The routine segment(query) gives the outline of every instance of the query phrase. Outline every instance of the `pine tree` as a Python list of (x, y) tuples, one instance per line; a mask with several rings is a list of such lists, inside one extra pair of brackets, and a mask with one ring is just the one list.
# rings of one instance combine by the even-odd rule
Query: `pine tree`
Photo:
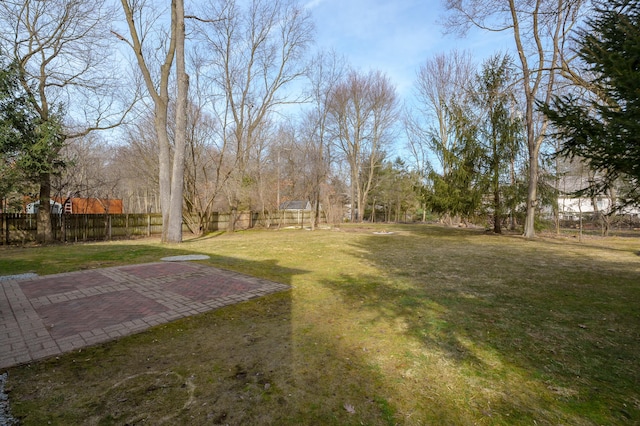
[(476, 89), (473, 97), (474, 103), (478, 109), (479, 137), (484, 153), (482, 160), (484, 180), (486, 181), (487, 193), (491, 193), (491, 211), (493, 218), (493, 232), (502, 233), (502, 222), (506, 213), (505, 202), (513, 204), (506, 196), (514, 191), (508, 186), (515, 184), (509, 180), (510, 168), (517, 156), (521, 145), (519, 133), (522, 123), (514, 114), (515, 106), (512, 89), (513, 79), (513, 66), (512, 59), (507, 55), (496, 55), (486, 60), (476, 78)]
[(427, 206), (435, 213), (443, 215), (446, 220), (451, 221), (460, 218), (464, 221), (470, 220), (476, 217), (481, 209), (484, 190), (486, 186), (480, 169), (485, 152), (478, 139), (478, 128), (475, 122), (469, 105), (458, 105), (454, 103), (447, 108), (446, 112), (452, 125), (452, 139), (455, 140), (450, 149), (444, 149), (441, 155), (448, 158), (446, 163), (450, 166), (441, 173), (432, 170), (427, 177), (433, 186), (424, 190), (423, 195)]
[[(61, 113), (52, 113), (49, 120), (42, 120), (35, 108), (33, 101), (23, 89), (20, 83), (21, 68), (14, 62), (9, 64), (2, 63), (0, 70), (0, 196), (4, 196), (12, 190), (26, 187), (27, 185), (39, 183), (41, 176), (57, 173), (65, 167), (65, 163), (59, 154), (64, 141), (62, 134)], [(47, 199), (45, 204), (48, 210), (49, 203)]]
[(594, 182), (590, 190), (600, 192), (620, 179), (631, 183), (626, 197), (629, 202), (640, 203), (640, 193), (638, 186), (640, 179), (640, 0), (613, 0), (597, 2), (595, 17), (590, 20), (585, 30), (579, 33), (579, 55), (585, 64), (585, 70), (592, 75), (591, 84), (581, 96), (574, 95), (556, 96), (550, 105), (540, 106), (558, 130), (556, 134), (564, 143), (559, 155), (584, 158), (593, 170), (603, 176), (603, 180)]

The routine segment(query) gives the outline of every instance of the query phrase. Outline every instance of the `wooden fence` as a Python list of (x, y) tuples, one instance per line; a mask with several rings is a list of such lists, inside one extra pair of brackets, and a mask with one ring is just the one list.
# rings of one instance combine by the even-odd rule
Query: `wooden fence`
[[(131, 238), (138, 236), (160, 235), (162, 231), (162, 214), (51, 214), (53, 235), (55, 240), (65, 242), (73, 242)], [(234, 229), (238, 230), (249, 229), (257, 227), (290, 226), (309, 226), (311, 219), (311, 211), (281, 211), (268, 215), (256, 212), (239, 212), (234, 215)], [(0, 244), (4, 245), (15, 244), (22, 244), (35, 241), (37, 229), (35, 214), (19, 214), (5, 213), (0, 215), (1, 235)], [(228, 229), (232, 214), (226, 213), (214, 213), (205, 228), (205, 232), (211, 232)], [(189, 233), (187, 226), (183, 223), (183, 231)]]

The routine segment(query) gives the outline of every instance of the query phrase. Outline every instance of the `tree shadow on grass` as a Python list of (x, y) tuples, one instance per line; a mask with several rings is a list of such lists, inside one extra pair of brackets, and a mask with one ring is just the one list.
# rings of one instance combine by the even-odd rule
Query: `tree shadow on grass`
[[(407, 226), (399, 235), (385, 237), (373, 236), (364, 238), (354, 247), (370, 263), (385, 273), (380, 275), (348, 274), (322, 284), (337, 292), (373, 326), (396, 324), (396, 332), (405, 337), (408, 345), (416, 344), (423, 357), (413, 361), (423, 380), (437, 379), (429, 370), (434, 368), (449, 369), (448, 383), (469, 405), (465, 408), (476, 421), (489, 421), (563, 423), (624, 423), (640, 421), (640, 373), (635, 366), (640, 362), (640, 317), (636, 308), (640, 302), (640, 272), (635, 264), (623, 259), (613, 262), (597, 260), (597, 253), (582, 257), (568, 256), (555, 244), (484, 236), (480, 233), (436, 228), (412, 230)], [(609, 256), (618, 249), (597, 246)], [(440, 400), (444, 412), (451, 406)]]
[[(377, 393), (378, 376), (353, 356), (347, 355), (325, 335), (308, 331), (307, 325), (296, 323), (291, 291), (286, 291), (174, 321), (117, 340), (77, 350), (58, 357), (10, 369), (12, 412), (24, 424), (131, 424), (143, 422), (151, 424), (276, 424), (280, 425), (319, 424), (394, 424), (393, 407)], [(198, 262), (274, 280), (291, 285), (295, 276), (305, 274), (306, 270), (279, 266), (277, 260), (254, 261), (211, 254), (210, 260)], [(123, 257), (131, 263), (148, 262), (153, 257), (198, 253), (190, 250), (143, 250), (127, 258), (131, 246), (110, 247), (100, 261), (122, 263)]]

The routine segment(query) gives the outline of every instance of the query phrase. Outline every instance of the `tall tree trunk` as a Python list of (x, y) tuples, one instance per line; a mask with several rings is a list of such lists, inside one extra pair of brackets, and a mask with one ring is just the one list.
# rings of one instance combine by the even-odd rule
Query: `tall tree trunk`
[[(533, 115), (537, 80), (532, 89), (531, 80), (531, 71), (521, 37), (520, 21), (517, 13), (517, 9), (514, 0), (509, 0), (509, 5), (512, 17), (514, 38), (521, 64), (521, 68), (523, 75), (523, 86), (525, 91), (526, 105), (525, 110), (527, 137), (527, 145), (529, 157), (529, 177), (527, 197), (526, 214), (524, 229), (524, 236), (528, 238), (535, 238), (535, 211), (537, 200), (538, 170), (538, 148), (536, 144)], [(534, 26), (534, 32), (537, 31), (537, 26)], [(540, 0), (538, 0), (537, 7)]]
[(171, 162), (170, 149), (170, 144), (167, 132), (167, 103), (163, 100), (157, 100), (154, 117), (154, 123), (158, 145), (159, 171), (159, 189), (160, 209), (162, 213), (162, 234), (161, 241), (166, 242), (168, 238), (168, 234), (171, 193), (171, 183), (170, 166)]
[(174, 153), (171, 182), (171, 191), (169, 209), (169, 223), (167, 235), (167, 242), (174, 243), (182, 242), (182, 225), (184, 177), (187, 128), (187, 108), (189, 79), (185, 65), (185, 37), (184, 4), (183, 0), (175, 0), (176, 38), (176, 68), (177, 80), (176, 123), (174, 142)]
[[(560, 172), (559, 159), (556, 155), (555, 162), (555, 189), (556, 193), (554, 201), (554, 207), (553, 205), (556, 235), (560, 235), (560, 214), (558, 200), (560, 192)], [(558, 145), (556, 145), (556, 150), (558, 150)]]
[[(139, 36), (136, 26), (137, 9), (133, 8), (130, 3), (125, 0), (121, 0), (122, 5), (131, 37), (131, 42), (127, 41), (134, 53), (144, 81), (148, 91), (154, 101), (154, 125), (158, 143), (160, 208), (163, 218), (162, 241), (165, 242), (169, 241), (169, 234), (172, 175), (170, 144), (168, 129), (169, 79), (176, 48), (177, 19), (176, 12), (176, 0), (171, 2), (171, 34), (168, 47), (165, 53), (164, 61), (160, 67), (159, 82), (154, 81), (145, 58), (141, 42), (144, 38)], [(184, 19), (184, 13), (181, 14), (182, 20)]]
[(535, 220), (537, 204), (538, 178), (539, 165), (538, 164), (538, 154), (539, 146), (529, 146), (529, 177), (527, 197), (527, 205), (524, 232), (524, 236), (527, 238), (535, 238)]
[(497, 234), (501, 234), (502, 212), (501, 199), (500, 194), (499, 171), (496, 166), (496, 168), (494, 171), (493, 182), (494, 204), (494, 222), (493, 231)]
[(356, 180), (353, 172), (354, 166), (352, 166), (351, 178), (350, 191), (350, 197), (351, 207), (350, 218), (351, 222), (356, 222), (357, 218), (357, 209), (356, 211), (358, 201), (356, 198), (356, 189), (355, 191), (356, 184)]
[(311, 230), (315, 230), (319, 224), (320, 208), (319, 210), (320, 202), (319, 190), (315, 190), (313, 195), (312, 198), (313, 198), (312, 203), (312, 210), (313, 208), (311, 223)]
[[(537, 197), (538, 187), (539, 161), (539, 153), (544, 140), (549, 120), (543, 116), (536, 135), (536, 124), (534, 120), (534, 113), (536, 97), (539, 92), (542, 81), (542, 71), (545, 67), (545, 59), (546, 49), (543, 42), (540, 24), (542, 12), (543, 0), (536, 0), (533, 13), (532, 32), (538, 58), (537, 73), (533, 79), (531, 77), (534, 71), (529, 64), (522, 41), (520, 23), (516, 6), (514, 0), (508, 0), (512, 16), (514, 37), (522, 67), (523, 77), (523, 83), (526, 99), (526, 113), (527, 143), (529, 155), (529, 179), (524, 236), (528, 238), (535, 238), (535, 218), (538, 201)], [(548, 65), (549, 69), (547, 77), (546, 88), (544, 92), (545, 102), (549, 104), (554, 89), (556, 68), (560, 54), (561, 46), (560, 42), (564, 35), (563, 31), (571, 27), (571, 22), (565, 21), (565, 13), (566, 5), (564, 0), (557, 0), (557, 7), (555, 17), (555, 25), (552, 36), (551, 59)]]
[(51, 175), (48, 173), (44, 173), (40, 175), (39, 184), (40, 184), (39, 195), (39, 199), (40, 203), (37, 214), (37, 222), (36, 241), (39, 243), (44, 244), (52, 242), (53, 238), (50, 203), (51, 185)]

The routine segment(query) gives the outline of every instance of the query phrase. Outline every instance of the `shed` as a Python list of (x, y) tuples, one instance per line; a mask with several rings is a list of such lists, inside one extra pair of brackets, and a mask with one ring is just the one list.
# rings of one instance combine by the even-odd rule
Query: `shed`
[(70, 197), (66, 199), (57, 199), (57, 201), (64, 205), (64, 213), (79, 214), (123, 214), (123, 203), (121, 199), (84, 198), (76, 197)]
[(287, 201), (280, 204), (279, 210), (292, 211), (311, 211), (311, 204), (309, 201), (297, 200), (293, 200), (291, 201)]

